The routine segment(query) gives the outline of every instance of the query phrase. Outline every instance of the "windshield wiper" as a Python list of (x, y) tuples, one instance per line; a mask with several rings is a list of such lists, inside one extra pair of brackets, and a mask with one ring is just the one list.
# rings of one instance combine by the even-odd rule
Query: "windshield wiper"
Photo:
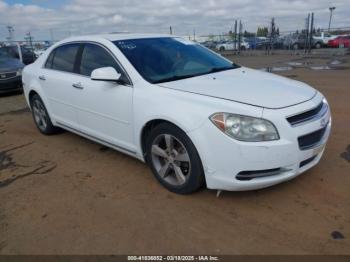
[(153, 81), (154, 84), (166, 82), (168, 82), (184, 79), (194, 77), (199, 75), (197, 74), (190, 74), (192, 75), (187, 75), (179, 76), (181, 75), (176, 75), (166, 78), (161, 79), (159, 80)]
[(233, 65), (229, 67), (215, 67), (208, 71), (207, 73), (212, 73), (224, 71), (234, 69), (239, 68), (239, 66), (235, 64), (231, 64)]
[(166, 78), (154, 81), (152, 82), (155, 84), (166, 82), (169, 82), (183, 79), (195, 77), (204, 75), (212, 73), (224, 71), (234, 69), (241, 67), (235, 64), (231, 64), (233, 65), (229, 67), (216, 67), (212, 68), (208, 71), (203, 73), (194, 74), (186, 75), (176, 75)]

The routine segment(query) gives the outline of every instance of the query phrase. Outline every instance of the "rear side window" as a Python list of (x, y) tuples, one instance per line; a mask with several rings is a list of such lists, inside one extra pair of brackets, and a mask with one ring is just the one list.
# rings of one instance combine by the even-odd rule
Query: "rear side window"
[(76, 59), (77, 54), (80, 46), (80, 44), (69, 44), (62, 46), (54, 50), (55, 54), (53, 58), (52, 65), (52, 69), (68, 72), (74, 72), (74, 67)]
[(121, 73), (120, 67), (118, 65), (114, 58), (103, 48), (97, 45), (93, 44), (85, 44), (82, 54), (80, 66), (80, 74), (87, 76), (90, 76), (92, 71), (98, 68), (105, 67), (111, 67), (115, 68), (117, 72)]
[(52, 51), (49, 56), (45, 64), (45, 68), (52, 68), (53, 59), (55, 52), (56, 51)]

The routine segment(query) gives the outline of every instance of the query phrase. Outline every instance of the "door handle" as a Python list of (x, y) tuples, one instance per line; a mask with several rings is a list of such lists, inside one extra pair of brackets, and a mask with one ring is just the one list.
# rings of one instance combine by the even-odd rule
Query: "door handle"
[(84, 88), (80, 82), (76, 83), (73, 83), (72, 86), (77, 89), (84, 89)]
[(38, 77), (39, 79), (45, 81), (46, 79), (44, 75), (42, 75)]

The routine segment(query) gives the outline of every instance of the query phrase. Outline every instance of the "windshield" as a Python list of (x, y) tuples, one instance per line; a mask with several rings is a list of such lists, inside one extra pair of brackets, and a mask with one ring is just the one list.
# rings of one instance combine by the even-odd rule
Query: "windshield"
[(179, 38), (164, 37), (166, 38), (157, 38), (139, 39), (114, 41), (114, 43), (121, 51), (140, 74), (143, 78), (152, 83), (159, 83), (173, 81), (221, 71), (234, 69), (238, 66), (196, 43)]

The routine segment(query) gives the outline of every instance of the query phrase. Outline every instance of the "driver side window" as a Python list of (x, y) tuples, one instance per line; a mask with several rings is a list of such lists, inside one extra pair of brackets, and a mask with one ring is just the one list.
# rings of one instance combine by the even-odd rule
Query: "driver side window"
[(84, 48), (82, 53), (80, 66), (79, 69), (80, 74), (87, 76), (90, 76), (92, 71), (99, 68), (104, 67), (113, 67), (117, 72), (122, 73), (122, 71), (117, 63), (113, 57), (103, 48), (97, 45), (88, 43), (84, 45)]

